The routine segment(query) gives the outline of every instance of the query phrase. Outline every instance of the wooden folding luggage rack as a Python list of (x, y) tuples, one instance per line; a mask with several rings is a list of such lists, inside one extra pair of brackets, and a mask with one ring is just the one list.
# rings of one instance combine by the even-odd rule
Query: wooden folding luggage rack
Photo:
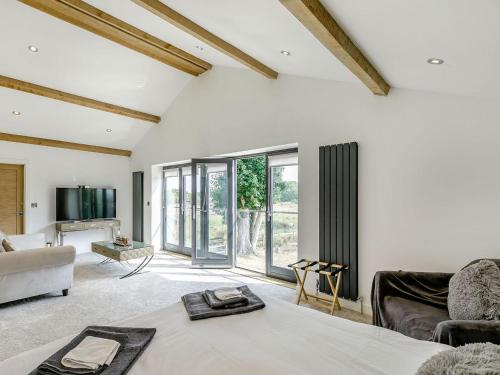
[[(338, 294), (341, 282), (342, 275), (342, 271), (348, 269), (348, 266), (325, 262), (305, 259), (302, 259), (297, 262), (287, 266), (292, 268), (296, 276), (299, 287), (299, 293), (296, 304), (299, 305), (302, 295), (303, 295), (306, 301), (309, 297), (313, 298), (331, 303), (330, 314), (333, 314), (336, 305), (340, 311), (341, 307), (338, 298)], [(333, 295), (332, 299), (324, 297), (318, 295), (318, 291), (316, 294), (308, 294), (305, 289), (305, 281), (309, 272), (313, 272), (326, 277)], [(299, 269), (300, 270), (304, 271), (302, 279), (300, 276)], [(335, 284), (333, 279), (335, 276)]]

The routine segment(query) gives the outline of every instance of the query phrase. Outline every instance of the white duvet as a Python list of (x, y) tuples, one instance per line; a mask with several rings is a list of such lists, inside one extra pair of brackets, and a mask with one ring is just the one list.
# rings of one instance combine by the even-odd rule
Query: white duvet
[[(416, 340), (386, 329), (349, 321), (282, 301), (266, 299), (267, 308), (246, 314), (190, 322), (181, 302), (165, 308), (115, 325), (157, 328), (157, 332), (150, 345), (128, 374), (132, 375), (209, 374), (329, 374), (353, 375), (378, 374), (413, 375), (421, 364), (432, 355), (450, 348), (445, 345)], [(0, 375), (26, 375), (45, 359), (69, 341), (72, 337), (67, 337), (0, 362)]]

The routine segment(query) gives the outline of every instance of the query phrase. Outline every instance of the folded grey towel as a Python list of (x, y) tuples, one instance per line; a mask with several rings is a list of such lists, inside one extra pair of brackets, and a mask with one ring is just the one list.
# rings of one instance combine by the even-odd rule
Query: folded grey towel
[(216, 297), (220, 300), (225, 300), (237, 297), (241, 297), (243, 296), (242, 292), (238, 289), (234, 287), (222, 287), (214, 290), (214, 293)]
[(240, 314), (249, 312), (264, 308), (265, 306), (264, 302), (258, 297), (245, 285), (239, 288), (248, 300), (248, 304), (243, 306), (225, 308), (223, 309), (215, 309), (210, 307), (205, 300), (203, 292), (192, 293), (182, 296), (182, 299), (190, 320), (196, 320), (231, 315)]
[(205, 301), (210, 307), (215, 309), (237, 307), (248, 305), (248, 298), (243, 295), (240, 297), (236, 297), (224, 300), (221, 300), (217, 298), (213, 290), (206, 290), (203, 294)]
[[(92, 374), (109, 375), (125, 375), (141, 355), (150, 342), (156, 332), (156, 328), (140, 328), (118, 327), (94, 326), (90, 326), (85, 329), (68, 344), (62, 348), (42, 363), (39, 367), (32, 371), (29, 375), (88, 375)], [(69, 368), (62, 365), (61, 361), (65, 354), (77, 346), (86, 336), (91, 336), (104, 338), (114, 340), (120, 343), (120, 349), (119, 351), (109, 366), (102, 366), (96, 371), (85, 369), (81, 369)]]

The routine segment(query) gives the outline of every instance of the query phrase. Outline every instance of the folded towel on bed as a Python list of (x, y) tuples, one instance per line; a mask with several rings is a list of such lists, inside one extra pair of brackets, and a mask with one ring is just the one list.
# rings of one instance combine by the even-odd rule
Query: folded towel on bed
[(231, 315), (240, 314), (249, 312), (264, 308), (265, 306), (264, 302), (257, 296), (253, 293), (250, 290), (246, 285), (238, 288), (248, 300), (248, 304), (243, 306), (232, 307), (221, 309), (215, 309), (210, 307), (203, 296), (205, 292), (192, 293), (182, 296), (182, 299), (190, 320), (196, 320)]
[(233, 287), (223, 287), (214, 290), (214, 294), (216, 298), (223, 301), (228, 300), (234, 298), (242, 297), (243, 293), (237, 288)]
[(96, 370), (105, 365), (109, 365), (112, 361), (120, 348), (120, 343), (114, 340), (91, 336), (86, 336), (75, 348), (71, 350), (62, 358), (61, 363), (63, 366), (71, 368)]
[[(32, 371), (29, 375), (88, 375), (92, 374), (109, 375), (123, 375), (127, 373), (149, 344), (156, 332), (156, 328), (140, 328), (118, 327), (94, 326), (90, 326), (86, 328), (69, 343), (43, 362), (39, 367)], [(77, 368), (70, 368), (61, 364), (63, 357), (70, 351), (76, 347), (88, 336), (103, 338), (117, 341), (120, 345), (119, 350), (109, 366), (105, 365), (98, 368), (97, 370)]]
[(216, 295), (214, 290), (205, 290), (203, 296), (206, 302), (211, 308), (218, 309), (243, 306), (248, 305), (248, 298), (246, 297), (240, 292), (240, 296), (231, 298), (224, 300), (220, 300)]

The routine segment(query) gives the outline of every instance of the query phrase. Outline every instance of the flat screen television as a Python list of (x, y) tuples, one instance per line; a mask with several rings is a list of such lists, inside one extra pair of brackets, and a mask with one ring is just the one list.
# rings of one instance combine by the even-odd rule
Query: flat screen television
[(94, 188), (85, 188), (56, 188), (56, 221), (84, 220), (97, 219), (110, 219), (116, 217), (116, 189)]

